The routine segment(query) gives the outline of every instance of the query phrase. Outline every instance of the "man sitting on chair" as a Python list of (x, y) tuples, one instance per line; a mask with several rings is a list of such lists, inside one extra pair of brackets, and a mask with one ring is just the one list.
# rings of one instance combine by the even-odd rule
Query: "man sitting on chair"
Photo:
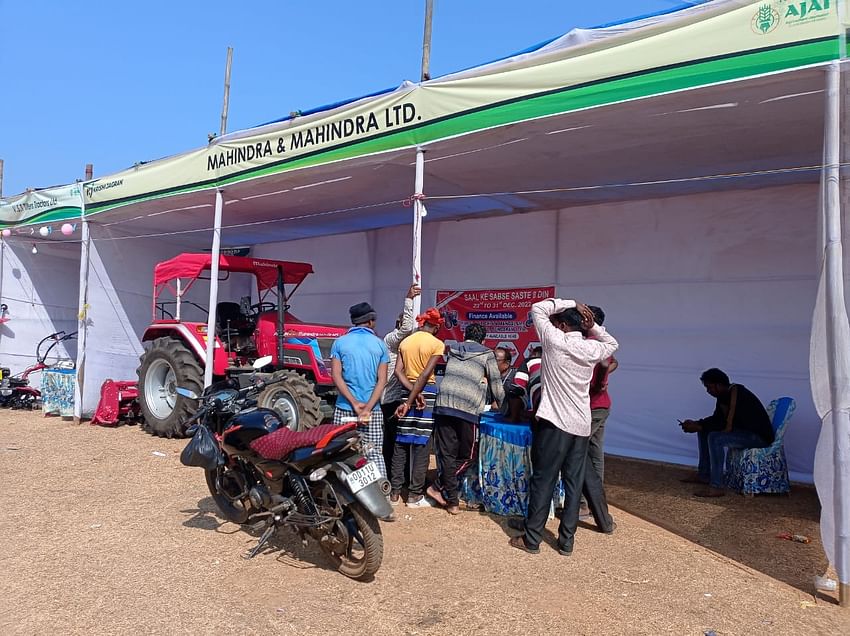
[(708, 484), (708, 488), (693, 493), (699, 497), (718, 497), (724, 495), (723, 482), (725, 467), (725, 452), (727, 448), (753, 448), (769, 446), (773, 442), (774, 433), (769, 416), (759, 399), (743, 385), (731, 384), (726, 373), (716, 368), (705, 370), (700, 379), (709, 395), (716, 398), (716, 408), (711, 416), (698, 420), (685, 420), (679, 423), (686, 433), (698, 433), (699, 463), (697, 475), (683, 480), (687, 483)]

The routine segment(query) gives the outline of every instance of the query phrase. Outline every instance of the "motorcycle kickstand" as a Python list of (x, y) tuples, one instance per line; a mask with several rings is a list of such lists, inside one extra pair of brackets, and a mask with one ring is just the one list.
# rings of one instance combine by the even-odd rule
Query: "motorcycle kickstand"
[(247, 560), (254, 558), (264, 546), (274, 533), (276, 529), (275, 524), (270, 524), (269, 526), (261, 536), (256, 546), (248, 552), (248, 554), (243, 557)]

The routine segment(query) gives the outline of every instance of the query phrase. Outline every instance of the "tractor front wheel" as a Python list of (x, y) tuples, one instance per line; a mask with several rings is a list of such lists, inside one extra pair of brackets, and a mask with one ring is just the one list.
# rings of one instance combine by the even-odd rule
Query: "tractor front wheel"
[(190, 418), (197, 406), (197, 401), (180, 395), (175, 391), (178, 387), (188, 389), (200, 396), (203, 389), (203, 372), (196, 358), (183, 342), (174, 338), (164, 337), (152, 341), (151, 345), (140, 358), (138, 392), (145, 430), (159, 437), (185, 437), (184, 422)]

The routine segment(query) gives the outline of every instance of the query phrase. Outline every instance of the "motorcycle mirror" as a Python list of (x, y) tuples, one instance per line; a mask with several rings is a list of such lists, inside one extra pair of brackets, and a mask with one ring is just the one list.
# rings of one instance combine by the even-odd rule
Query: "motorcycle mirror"
[(175, 390), (177, 394), (190, 399), (195, 400), (199, 398), (194, 392), (190, 390), (185, 388), (177, 387)]
[(269, 365), (273, 360), (273, 356), (264, 356), (257, 359), (253, 362), (252, 366), (254, 370), (259, 370)]

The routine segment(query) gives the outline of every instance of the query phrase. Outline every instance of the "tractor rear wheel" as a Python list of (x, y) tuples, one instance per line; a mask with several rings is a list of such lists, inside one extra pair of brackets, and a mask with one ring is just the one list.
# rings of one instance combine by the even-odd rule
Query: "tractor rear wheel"
[(163, 337), (152, 341), (151, 345), (140, 358), (140, 366), (137, 371), (139, 379), (138, 386), (139, 398), (143, 419), (143, 428), (154, 435), (161, 437), (185, 437), (184, 422), (190, 418), (197, 406), (197, 401), (180, 395), (175, 391), (178, 387), (188, 389), (197, 395), (201, 395), (203, 388), (203, 372), (193, 353), (179, 339)]
[(303, 431), (314, 427), (321, 423), (322, 419), (321, 401), (314, 391), (313, 384), (301, 375), (291, 370), (283, 370), (275, 373), (272, 377), (272, 384), (262, 391), (257, 398), (258, 406), (275, 410), (285, 422), (286, 427), (294, 431)]

